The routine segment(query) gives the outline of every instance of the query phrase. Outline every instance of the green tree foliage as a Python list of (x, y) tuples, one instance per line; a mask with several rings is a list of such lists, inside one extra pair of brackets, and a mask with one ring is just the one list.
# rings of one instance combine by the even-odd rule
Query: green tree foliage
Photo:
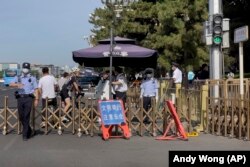
[(96, 44), (98, 40), (102, 39), (109, 38), (109, 30), (112, 25), (114, 25), (115, 35), (129, 38), (136, 39), (138, 45), (157, 50), (159, 54), (159, 64), (169, 70), (172, 60), (180, 64), (184, 67), (191, 64), (196, 70), (203, 63), (208, 61), (208, 52), (206, 46), (201, 42), (202, 24), (208, 17), (207, 10), (208, 5), (206, 0), (142, 0), (132, 4), (128, 7), (123, 9), (120, 19), (114, 19), (114, 11), (115, 7), (110, 5), (111, 6), (96, 9), (88, 21), (94, 25), (92, 31), (96, 37), (92, 39), (92, 43)]

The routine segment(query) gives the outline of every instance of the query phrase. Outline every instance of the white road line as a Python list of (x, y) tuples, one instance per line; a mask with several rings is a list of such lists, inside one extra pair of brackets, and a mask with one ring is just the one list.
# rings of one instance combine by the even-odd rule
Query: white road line
[(3, 146), (3, 151), (5, 151), (9, 150), (9, 147), (10, 149), (20, 136), (19, 135), (15, 135), (15, 137), (11, 138), (13, 139), (9, 141), (11, 142), (8, 142), (5, 146), (4, 148)]

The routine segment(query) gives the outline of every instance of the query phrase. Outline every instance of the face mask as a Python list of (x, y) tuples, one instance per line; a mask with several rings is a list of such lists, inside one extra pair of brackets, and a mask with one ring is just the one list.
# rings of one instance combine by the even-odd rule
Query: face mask
[(29, 73), (29, 69), (25, 68), (23, 68), (22, 71), (24, 74), (28, 74)]
[(152, 74), (147, 74), (147, 76), (146, 74), (147, 78), (151, 78), (152, 76)]

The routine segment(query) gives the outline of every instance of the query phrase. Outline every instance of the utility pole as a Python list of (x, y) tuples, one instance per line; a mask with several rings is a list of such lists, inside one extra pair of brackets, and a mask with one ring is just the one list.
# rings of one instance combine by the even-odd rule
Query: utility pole
[(112, 96), (112, 71), (113, 61), (114, 41), (114, 36), (113, 32), (115, 27), (114, 25), (115, 19), (119, 18), (121, 17), (120, 13), (122, 12), (123, 8), (123, 7), (127, 7), (130, 3), (137, 2), (136, 0), (101, 0), (101, 2), (107, 6), (111, 11), (112, 9), (112, 21), (110, 29), (110, 55), (109, 53), (110, 59), (109, 76), (109, 99), (110, 99), (114, 98)]
[[(210, 45), (210, 64), (209, 62), (210, 68), (210, 79), (217, 80), (222, 78), (222, 70), (223, 64), (222, 53), (221, 44), (214, 44)], [(217, 15), (217, 14), (222, 16), (222, 0), (209, 0), (209, 19), (210, 23), (214, 24), (215, 20), (214, 19), (215, 17), (213, 16)], [(213, 97), (218, 98), (219, 96), (219, 86), (214, 86), (213, 89), (212, 93), (211, 91)], [(215, 40), (213, 35), (213, 41), (217, 40), (216, 39)], [(213, 25), (213, 32), (215, 27)]]
[(113, 99), (112, 94), (112, 73), (113, 57), (113, 53), (112, 55), (113, 51), (114, 44), (113, 29), (113, 22), (110, 29), (110, 60), (109, 75), (109, 98), (110, 100)]

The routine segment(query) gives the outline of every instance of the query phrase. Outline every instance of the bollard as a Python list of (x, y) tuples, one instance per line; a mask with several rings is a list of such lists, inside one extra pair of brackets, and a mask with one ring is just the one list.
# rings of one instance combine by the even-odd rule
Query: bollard
[(171, 93), (171, 100), (173, 104), (175, 104), (176, 98), (175, 93)]
[[(200, 116), (201, 124), (196, 128), (197, 132), (199, 132), (204, 131), (205, 123), (204, 118), (205, 114), (204, 114), (206, 111), (206, 117), (208, 117), (207, 104), (208, 100), (207, 102), (208, 94), (208, 86), (207, 81), (205, 85), (202, 85), (201, 90), (202, 88), (201, 103), (201, 112)], [(207, 124), (206, 126), (208, 126), (208, 121)]]
[(177, 83), (179, 84), (175, 84), (176, 94), (176, 98), (180, 97), (179, 96), (179, 93), (181, 88), (181, 84)]

